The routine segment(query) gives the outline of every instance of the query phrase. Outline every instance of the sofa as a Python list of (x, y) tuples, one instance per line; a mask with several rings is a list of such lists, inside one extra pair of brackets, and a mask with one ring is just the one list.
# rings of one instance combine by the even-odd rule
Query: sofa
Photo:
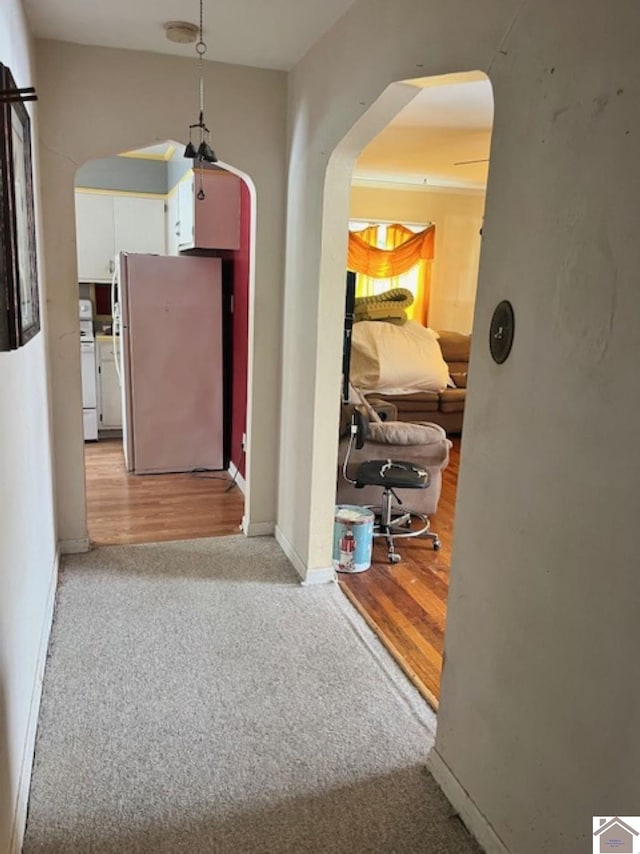
[(462, 430), (466, 393), (469, 356), (471, 336), (452, 331), (438, 330), (438, 341), (443, 357), (449, 368), (449, 374), (455, 387), (449, 387), (441, 392), (421, 391), (409, 394), (395, 395), (381, 394), (377, 392), (367, 393), (366, 397), (383, 419), (388, 416), (385, 412), (384, 403), (392, 404), (398, 420), (417, 422), (431, 422), (439, 425), (449, 434), (459, 434)]

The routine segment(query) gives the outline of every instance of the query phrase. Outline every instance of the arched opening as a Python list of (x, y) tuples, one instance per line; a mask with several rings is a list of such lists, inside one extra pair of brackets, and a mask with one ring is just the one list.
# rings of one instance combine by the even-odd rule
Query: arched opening
[[(423, 438), (384, 440), (384, 433), (352, 456), (351, 477), (356, 476), (358, 459), (394, 457), (428, 470), (430, 482), (424, 491), (399, 490), (398, 518), (410, 507), (426, 517), (438, 540), (405, 537), (411, 531), (403, 524), (393, 529), (400, 537), (374, 537), (371, 569), (343, 557), (335, 540), (333, 558), (340, 585), (431, 704), (438, 705), (463, 420), (493, 118), (493, 92), (488, 78), (481, 71), (406, 81), (391, 85), (336, 149), (327, 173), (327, 202), (338, 181), (344, 183), (349, 162), (353, 165), (350, 201), (351, 269), (374, 272), (356, 277), (355, 303), (346, 307), (354, 322), (347, 323), (343, 346), (350, 355), (350, 404), (368, 403), (371, 419), (398, 422), (404, 432), (417, 424), (430, 424)], [(430, 237), (431, 255), (415, 262), (405, 273), (391, 277), (387, 271), (402, 245), (419, 233)], [(352, 488), (339, 469), (336, 504), (380, 504), (381, 487)], [(349, 406), (343, 404), (339, 465), (346, 454)], [(366, 258), (355, 259), (355, 244), (372, 247)], [(423, 520), (414, 519), (413, 531), (424, 527)]]
[(203, 165), (183, 158), (184, 144), (169, 140), (86, 163), (76, 172), (75, 189), (78, 273), (81, 314), (81, 349), (88, 533), (91, 541), (100, 544), (153, 541), (237, 533), (248, 512), (247, 407), (250, 320), (255, 258), (255, 188), (250, 178), (228, 164)]

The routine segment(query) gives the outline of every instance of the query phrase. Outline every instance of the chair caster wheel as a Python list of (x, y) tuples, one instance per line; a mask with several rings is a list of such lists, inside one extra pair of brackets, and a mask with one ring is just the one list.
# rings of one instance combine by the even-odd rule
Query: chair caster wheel
[(396, 564), (401, 560), (401, 556), (399, 554), (395, 553), (391, 553), (390, 555), (389, 553), (389, 562), (392, 564)]
[(434, 540), (433, 543), (433, 550), (435, 551), (439, 551), (441, 547), (441, 544), (439, 540)]

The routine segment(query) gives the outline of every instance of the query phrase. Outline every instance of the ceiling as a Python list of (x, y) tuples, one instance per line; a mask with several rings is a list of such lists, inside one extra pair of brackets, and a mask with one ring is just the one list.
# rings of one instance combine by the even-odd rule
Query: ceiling
[[(361, 153), (354, 172), (354, 183), (390, 183), (426, 187), (485, 188), (488, 168), (488, 160), (493, 116), (493, 97), (490, 83), (480, 72), (409, 81), (421, 91)], [(227, 0), (223, 3), (204, 0), (204, 39), (208, 46), (207, 59), (288, 71), (345, 12), (355, 0), (258, 0)], [(54, 0), (23, 0), (32, 31), (37, 37), (195, 57), (195, 46), (167, 41), (163, 23), (174, 20), (199, 21), (199, 0)], [(161, 152), (147, 152), (141, 156), (162, 156)]]
[[(352, 5), (353, 0), (266, 0), (228, 0), (215, 2), (204, 0), (204, 41), (208, 44), (206, 59), (272, 69), (290, 70), (308, 50)], [(23, 0), (30, 26), (36, 37), (111, 47), (117, 47), (195, 57), (194, 44), (177, 44), (166, 40), (164, 22), (179, 20), (197, 24), (199, 17), (199, 0)]]
[(493, 96), (490, 82), (483, 76), (479, 79), (464, 77), (461, 82), (451, 76), (455, 82), (447, 82), (447, 77), (414, 83), (422, 87), (419, 93), (359, 155), (354, 173), (355, 184), (400, 184), (424, 187), (454, 187), (470, 189), (485, 189), (487, 180), (488, 162), (468, 162), (473, 161), (488, 161), (493, 117)]

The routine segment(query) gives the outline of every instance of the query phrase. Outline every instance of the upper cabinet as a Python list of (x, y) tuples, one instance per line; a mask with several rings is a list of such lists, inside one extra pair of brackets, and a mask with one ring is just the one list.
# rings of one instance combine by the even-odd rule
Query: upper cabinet
[(177, 186), (177, 220), (175, 229), (177, 241), (178, 251), (195, 247), (195, 176), (191, 171)]
[[(168, 204), (169, 216), (168, 234), (173, 232), (168, 245), (169, 254), (196, 249), (238, 249), (240, 245), (240, 179), (235, 175), (219, 170), (198, 170), (185, 176), (170, 195)], [(176, 218), (171, 229), (171, 214)]]
[(156, 254), (165, 254), (165, 203), (163, 198), (127, 196), (114, 196), (115, 245), (116, 252), (123, 251), (130, 252)]
[(80, 281), (108, 281), (112, 276), (115, 253), (115, 227), (113, 205), (113, 197), (107, 195), (75, 192), (78, 277)]
[(77, 239), (78, 278), (80, 282), (98, 283), (111, 281), (117, 254), (122, 251), (140, 253), (177, 255), (192, 250), (237, 250), (240, 245), (240, 177), (222, 170), (191, 169), (166, 196), (78, 189), (75, 195)]
[(170, 193), (167, 198), (165, 223), (166, 227), (166, 251), (168, 255), (179, 255), (178, 241), (179, 237), (178, 231), (179, 227), (178, 198), (177, 187), (175, 191)]
[(163, 198), (76, 191), (75, 198), (76, 214), (78, 274), (79, 282), (109, 282), (113, 273), (117, 253), (121, 251), (165, 254), (165, 211)]

